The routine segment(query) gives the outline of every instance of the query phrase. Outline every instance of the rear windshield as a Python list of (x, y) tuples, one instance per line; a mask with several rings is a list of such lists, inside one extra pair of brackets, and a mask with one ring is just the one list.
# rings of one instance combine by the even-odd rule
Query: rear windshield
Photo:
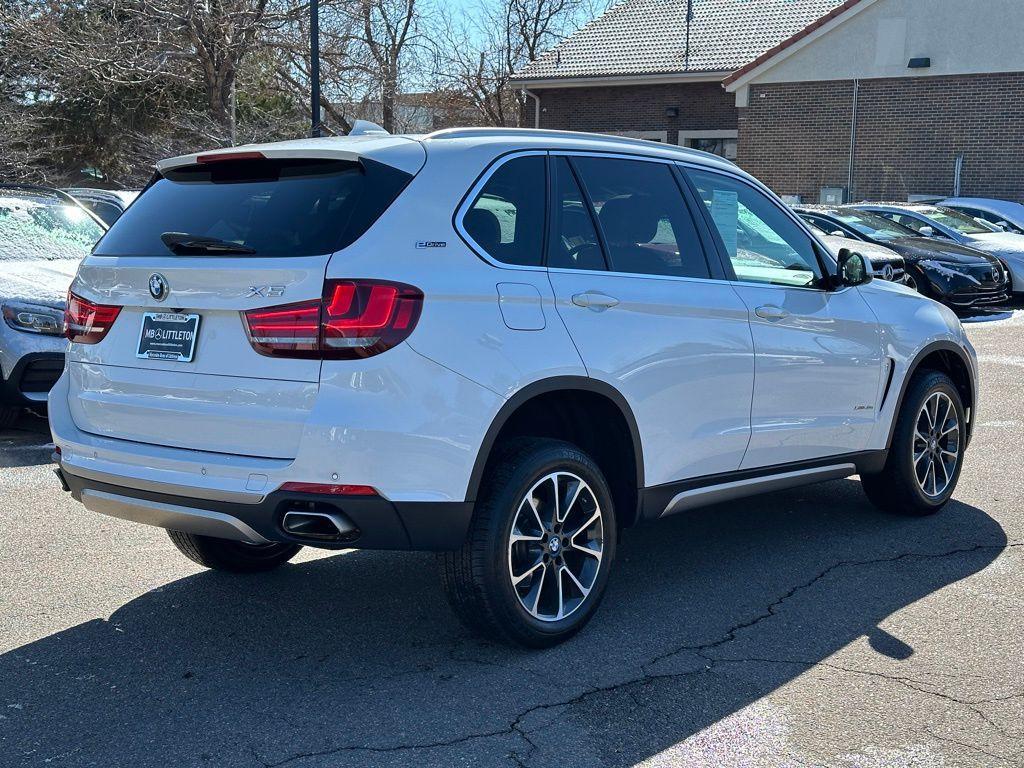
[(394, 200), (412, 176), (374, 161), (353, 162), (300, 159), (229, 160), (188, 166), (163, 173), (148, 187), (115, 223), (97, 247), (97, 255), (135, 256), (172, 254), (161, 238), (164, 233), (181, 233), (196, 237), (213, 238), (249, 248), (259, 257), (306, 256), (332, 253), (354, 242)]
[(104, 230), (85, 210), (64, 198), (52, 193), (27, 191), (0, 187), (0, 262), (35, 260), (82, 259), (89, 254), (97, 240), (103, 235)]

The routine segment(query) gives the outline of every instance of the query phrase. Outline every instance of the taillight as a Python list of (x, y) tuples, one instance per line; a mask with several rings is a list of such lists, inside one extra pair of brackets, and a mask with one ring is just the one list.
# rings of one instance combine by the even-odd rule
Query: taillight
[(332, 280), (325, 283), (322, 299), (318, 300), (246, 311), (244, 317), (251, 344), (258, 353), (271, 356), (328, 359), (358, 359), (378, 354), (399, 344), (411, 334), (419, 318), (424, 295), (417, 288), (401, 283), (376, 280)]
[(86, 344), (95, 344), (103, 339), (118, 316), (121, 310), (120, 306), (96, 304), (74, 294), (69, 291), (64, 316), (64, 323), (63, 328), (64, 336), (72, 342)]

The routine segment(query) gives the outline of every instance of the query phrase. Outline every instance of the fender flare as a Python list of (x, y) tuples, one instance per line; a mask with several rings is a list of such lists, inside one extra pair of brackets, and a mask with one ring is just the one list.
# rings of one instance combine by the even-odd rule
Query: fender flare
[(933, 353), (943, 351), (955, 354), (964, 365), (969, 374), (972, 401), (971, 406), (971, 420), (967, 428), (967, 438), (965, 445), (969, 443), (973, 430), (974, 415), (976, 410), (973, 406), (977, 398), (977, 374), (963, 347), (948, 339), (935, 341), (925, 346), (916, 354), (908, 367), (908, 372), (903, 378), (897, 398), (897, 406), (889, 426), (885, 447), (886, 452), (890, 449), (899, 415), (902, 409), (906, 392), (910, 382), (918, 370), (924, 359)]
[(484, 470), (500, 431), (520, 406), (537, 396), (559, 391), (583, 391), (598, 394), (608, 398), (616, 405), (624, 417), (632, 439), (636, 469), (637, 493), (644, 488), (644, 475), (643, 452), (639, 428), (632, 410), (624, 396), (611, 385), (603, 381), (582, 376), (558, 376), (540, 380), (527, 385), (515, 392), (501, 407), (488, 428), (478, 451), (471, 475), (466, 495), (466, 502), (475, 502), (483, 477)]

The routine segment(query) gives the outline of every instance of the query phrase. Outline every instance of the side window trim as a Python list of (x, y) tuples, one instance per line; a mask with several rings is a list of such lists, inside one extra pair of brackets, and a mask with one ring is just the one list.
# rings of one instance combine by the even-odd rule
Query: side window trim
[[(763, 195), (769, 203), (797, 224), (810, 243), (821, 273), (827, 276), (832, 268), (824, 260), (822, 254), (823, 248), (808, 230), (806, 225), (796, 214), (775, 202), (770, 195), (742, 177), (714, 168), (677, 161), (681, 173), (694, 199), (700, 201), (700, 196), (688, 172), (691, 168), (703, 172), (717, 175), (744, 186)], [(737, 276), (722, 239), (706, 205), (700, 204), (703, 219), (710, 230), (716, 250), (726, 269), (728, 280), (735, 282), (741, 282)], [(826, 291), (822, 286), (782, 286), (765, 283), (755, 283), (764, 287), (774, 287), (788, 290), (792, 289), (818, 291)]]
[[(517, 158), (528, 156), (541, 156), (546, 158), (551, 154), (546, 150), (514, 150), (496, 158), (482, 171), (464, 196), (453, 214), (452, 221), (453, 228), (464, 243), (476, 256), (492, 266), (504, 269), (517, 270), (546, 271), (546, 250), (542, 251), (542, 262), (539, 266), (531, 265), (517, 265), (499, 261), (488, 254), (484, 248), (474, 240), (465, 228), (463, 221), (465, 216), (472, 208), (481, 191), (490, 179), (503, 165)], [(545, 191), (550, 201), (550, 163), (545, 161)], [(549, 230), (548, 213), (549, 205), (545, 205), (545, 220), (542, 247), (546, 249), (546, 240)]]
[(591, 222), (597, 235), (601, 250), (606, 272), (611, 272), (611, 262), (607, 240), (591, 196), (574, 161), (574, 155), (568, 154), (564, 155), (571, 173), (586, 205)]
[(672, 167), (673, 175), (683, 197), (686, 208), (694, 224), (703, 252), (704, 258), (710, 272), (710, 279), (720, 281), (730, 281), (731, 262), (727, 267), (723, 262), (723, 254), (719, 249), (713, 233), (703, 213), (703, 206), (691, 186), (689, 180), (678, 163), (673, 162)]

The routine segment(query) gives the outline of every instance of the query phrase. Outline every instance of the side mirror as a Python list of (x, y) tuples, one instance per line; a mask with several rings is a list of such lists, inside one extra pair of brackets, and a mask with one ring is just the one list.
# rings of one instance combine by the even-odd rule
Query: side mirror
[(847, 237), (847, 233), (845, 231), (837, 229), (828, 233), (832, 236), (839, 237)]
[(871, 281), (873, 277), (873, 273), (868, 261), (863, 255), (844, 247), (839, 251), (837, 259), (838, 263), (837, 272), (832, 285), (837, 288), (863, 285)]
[(921, 236), (929, 238), (935, 236), (935, 231), (933, 227), (926, 225), (921, 227), (918, 231)]
[(1000, 229), (1005, 232), (1012, 232), (1013, 230), (1012, 226), (1008, 222), (1004, 221), (996, 222), (996, 226)]

